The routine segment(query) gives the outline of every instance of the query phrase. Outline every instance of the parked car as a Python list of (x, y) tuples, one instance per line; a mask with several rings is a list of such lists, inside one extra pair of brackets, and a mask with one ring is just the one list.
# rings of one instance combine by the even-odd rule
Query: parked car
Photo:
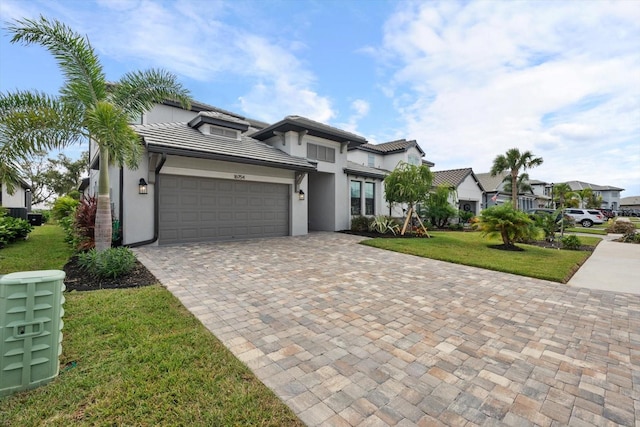
[(610, 209), (599, 209), (599, 210), (605, 218), (609, 219), (610, 218), (614, 218), (616, 215), (614, 211)]
[(576, 223), (580, 223), (584, 227), (590, 227), (595, 224), (603, 224), (605, 220), (604, 216), (599, 210), (591, 209), (587, 209), (569, 208), (564, 211), (565, 215), (572, 217)]

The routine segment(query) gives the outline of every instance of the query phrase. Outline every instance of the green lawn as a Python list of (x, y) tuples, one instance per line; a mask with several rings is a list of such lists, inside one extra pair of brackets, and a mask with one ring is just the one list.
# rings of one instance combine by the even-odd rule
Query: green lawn
[[(145, 288), (66, 293), (61, 364), (61, 374), (51, 382), (39, 388), (0, 399), (0, 425), (16, 426), (123, 425), (150, 426), (162, 425), (241, 426), (303, 426), (291, 411), (238, 360), (166, 289), (157, 285)], [(16, 259), (16, 250), (24, 257), (33, 257), (36, 261), (19, 264), (35, 269), (60, 269), (67, 259), (49, 253), (69, 250), (58, 245), (54, 235), (61, 236), (54, 225), (40, 228), (28, 241), (0, 250), (3, 260), (3, 272), (18, 270), (8, 259)], [(41, 232), (50, 239), (37, 238)]]
[[(547, 249), (529, 245), (517, 244), (525, 250), (521, 252), (504, 251), (490, 248), (489, 246), (503, 243), (499, 238), (482, 237), (481, 232), (431, 232), (433, 239), (401, 239), (383, 238), (364, 240), (362, 244), (384, 249), (455, 263), (473, 266), (564, 283), (570, 278), (577, 269), (589, 256), (592, 252)], [(601, 239), (594, 237), (579, 237), (583, 245), (596, 245)]]
[(63, 241), (64, 237), (64, 232), (58, 225), (44, 225), (42, 226), (34, 227), (27, 240), (17, 241), (0, 250), (0, 274), (5, 274), (18, 271), (47, 270), (50, 269), (61, 269), (70, 257), (72, 253), (71, 247)]
[[(591, 228), (577, 227), (567, 228), (564, 232), (571, 233), (581, 233), (585, 234), (602, 235), (606, 235), (608, 234), (605, 230), (604, 228), (598, 228), (595, 226)], [(559, 236), (559, 233), (556, 234)]]

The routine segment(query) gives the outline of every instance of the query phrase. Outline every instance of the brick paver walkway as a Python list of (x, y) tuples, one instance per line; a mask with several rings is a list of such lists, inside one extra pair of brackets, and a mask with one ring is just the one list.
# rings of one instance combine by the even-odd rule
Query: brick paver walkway
[(239, 242), (136, 249), (141, 260), (221, 341), (310, 426), (446, 425), (467, 426), (640, 425), (640, 296), (591, 290), (383, 251), (357, 244), (361, 238), (332, 232), (306, 236)]

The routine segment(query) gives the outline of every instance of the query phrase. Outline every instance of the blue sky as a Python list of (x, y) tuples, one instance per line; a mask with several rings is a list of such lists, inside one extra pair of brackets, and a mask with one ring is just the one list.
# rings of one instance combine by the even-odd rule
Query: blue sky
[[(374, 144), (401, 138), (416, 139), (438, 170), (472, 167), (476, 173), (489, 171), (493, 158), (514, 146), (544, 158), (544, 165), (529, 171), (532, 178), (552, 182), (576, 180), (625, 188), (624, 197), (640, 194), (640, 1), (495, 1), (271, 0), (190, 0), (172, 1), (108, 0), (0, 1), (0, 21), (44, 16), (61, 20), (88, 37), (102, 60), (107, 78), (116, 81), (125, 71), (158, 67), (174, 72), (196, 100), (272, 123), (294, 113), (360, 134)], [(56, 94), (62, 78), (51, 55), (39, 47), (11, 45), (4, 24), (0, 36), (0, 90), (35, 89)], [(67, 150), (71, 155), (80, 151), (77, 147)]]

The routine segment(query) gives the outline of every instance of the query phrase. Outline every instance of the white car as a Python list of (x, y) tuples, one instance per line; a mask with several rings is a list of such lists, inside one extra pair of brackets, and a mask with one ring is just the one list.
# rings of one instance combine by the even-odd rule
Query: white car
[(600, 211), (592, 209), (587, 209), (569, 208), (564, 211), (565, 215), (572, 217), (576, 223), (580, 223), (584, 227), (590, 227), (594, 224), (603, 224), (605, 221), (604, 215)]

